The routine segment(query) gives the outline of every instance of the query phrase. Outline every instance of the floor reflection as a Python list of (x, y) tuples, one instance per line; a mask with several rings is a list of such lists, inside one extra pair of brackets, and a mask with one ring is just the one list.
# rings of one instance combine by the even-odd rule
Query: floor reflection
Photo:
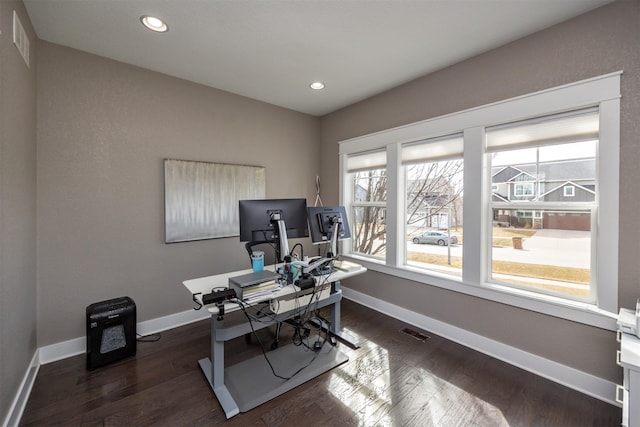
[[(447, 357), (447, 349), (431, 349), (433, 358), (426, 350), (424, 355), (412, 353), (402, 353), (402, 342), (391, 339), (389, 343), (394, 350), (392, 356), (386, 347), (370, 340), (362, 340), (360, 349), (344, 351), (351, 354), (349, 362), (331, 371), (328, 386), (329, 393), (352, 413), (354, 424), (365, 426), (488, 426), (510, 426), (499, 407), (474, 394), (473, 360), (467, 362)], [(433, 366), (433, 360), (451, 360), (452, 366), (445, 362)], [(345, 329), (350, 335), (357, 336), (354, 332)]]

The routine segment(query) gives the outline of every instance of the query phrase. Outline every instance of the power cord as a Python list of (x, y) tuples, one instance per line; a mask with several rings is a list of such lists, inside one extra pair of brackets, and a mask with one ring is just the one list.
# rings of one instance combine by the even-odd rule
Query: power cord
[(247, 312), (242, 301), (238, 300), (237, 302), (242, 312), (244, 313), (248, 320), (252, 333), (260, 345), (261, 350), (263, 355), (271, 370), (273, 375), (278, 378), (282, 379), (286, 381), (292, 378), (309, 366), (310, 366), (317, 357), (320, 351), (316, 351), (313, 357), (309, 362), (309, 363), (301, 367), (291, 375), (287, 377), (277, 374), (272, 364), (267, 355), (266, 351), (262, 342), (258, 336), (253, 326), (253, 321), (251, 317)]
[(304, 248), (301, 243), (296, 243), (290, 251), (289, 256), (296, 258), (296, 253), (294, 252), (296, 247), (300, 247), (300, 257), (299, 255), (298, 259), (303, 259), (304, 257)]

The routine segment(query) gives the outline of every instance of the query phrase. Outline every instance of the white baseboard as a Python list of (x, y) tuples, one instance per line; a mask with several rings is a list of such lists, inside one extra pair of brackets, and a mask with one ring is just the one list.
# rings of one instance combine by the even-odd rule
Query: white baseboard
[(615, 399), (616, 384), (576, 369), (533, 354), (451, 325), (348, 288), (342, 286), (343, 297), (358, 303), (424, 330), (429, 331), (453, 341), (540, 376), (616, 406), (621, 406)]
[[(80, 354), (86, 353), (86, 337), (80, 337), (36, 349), (30, 365), (16, 394), (7, 416), (2, 425), (4, 427), (12, 427), (18, 425), (29, 397), (40, 366)], [(137, 323), (137, 333), (141, 335), (148, 335), (171, 329), (201, 320), (210, 318), (210, 313), (205, 309), (197, 311), (190, 310), (142, 322)]]
[(29, 366), (25, 374), (6, 417), (2, 425), (4, 427), (11, 427), (18, 426), (19, 423), (25, 408), (39, 369), (40, 364), (38, 362), (38, 350), (36, 350), (33, 356)]

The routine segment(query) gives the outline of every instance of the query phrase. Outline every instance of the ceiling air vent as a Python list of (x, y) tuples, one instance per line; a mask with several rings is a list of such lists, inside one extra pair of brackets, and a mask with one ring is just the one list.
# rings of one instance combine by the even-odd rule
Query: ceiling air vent
[(15, 10), (13, 12), (13, 41), (24, 60), (28, 68), (29, 66), (29, 40)]

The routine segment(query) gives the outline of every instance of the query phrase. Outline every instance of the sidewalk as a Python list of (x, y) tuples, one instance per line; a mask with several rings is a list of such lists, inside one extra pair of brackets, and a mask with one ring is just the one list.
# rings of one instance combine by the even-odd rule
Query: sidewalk
[(536, 264), (582, 268), (590, 268), (591, 245), (590, 232), (586, 231), (551, 230), (538, 230), (534, 236), (523, 239), (523, 250), (517, 250), (512, 247), (493, 247), (492, 258), (497, 260), (521, 262)]

